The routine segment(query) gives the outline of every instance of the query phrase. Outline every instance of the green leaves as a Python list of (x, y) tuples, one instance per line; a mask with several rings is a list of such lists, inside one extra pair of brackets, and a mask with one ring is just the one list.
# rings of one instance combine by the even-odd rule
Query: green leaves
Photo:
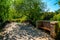
[(3, 21), (5, 21), (9, 19), (9, 9), (12, 3), (12, 0), (1, 0), (0, 3), (1, 1), (0, 6), (0, 17), (1, 15), (0, 19), (1, 17)]
[(41, 11), (42, 13), (45, 8), (43, 7), (45, 7), (43, 2), (40, 0), (0, 0), (1, 4), (0, 2), (0, 19), (1, 17), (0, 21), (2, 19), (4, 21), (15, 19), (21, 18), (21, 21), (26, 20), (31, 20), (33, 23), (37, 21), (35, 20), (39, 20), (40, 19)]
[(58, 4), (60, 5), (60, 0), (58, 0)]
[(58, 21), (60, 21), (60, 14), (56, 14), (58, 15), (54, 15), (53, 20)]

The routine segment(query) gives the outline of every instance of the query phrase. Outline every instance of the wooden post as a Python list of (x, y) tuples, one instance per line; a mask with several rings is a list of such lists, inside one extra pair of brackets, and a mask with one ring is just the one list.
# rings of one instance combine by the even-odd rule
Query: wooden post
[(54, 39), (56, 36), (56, 31), (55, 33), (56, 25), (58, 22), (56, 21), (54, 21), (50, 23), (51, 25), (50, 24), (51, 27), (50, 34)]

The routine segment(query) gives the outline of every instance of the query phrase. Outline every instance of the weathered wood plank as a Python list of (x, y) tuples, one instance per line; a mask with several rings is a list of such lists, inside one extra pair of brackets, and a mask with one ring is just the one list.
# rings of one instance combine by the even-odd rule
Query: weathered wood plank
[(43, 21), (37, 21), (36, 24), (37, 29), (38, 28), (42, 28), (42, 29), (50, 31), (50, 35), (54, 38), (56, 36), (56, 32), (55, 31), (56, 27), (55, 27), (58, 22), (59, 21), (47, 21), (41, 20)]

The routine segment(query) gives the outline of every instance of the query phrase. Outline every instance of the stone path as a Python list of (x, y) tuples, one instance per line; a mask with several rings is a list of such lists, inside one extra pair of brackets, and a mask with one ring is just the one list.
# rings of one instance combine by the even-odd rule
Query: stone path
[(35, 27), (30, 24), (26, 23), (17, 23), (13, 22), (5, 26), (4, 31), (3, 33), (2, 31), (3, 37), (0, 37), (0, 40), (55, 40), (49, 36), (51, 35), (49, 35), (43, 31), (36, 28), (33, 28)]

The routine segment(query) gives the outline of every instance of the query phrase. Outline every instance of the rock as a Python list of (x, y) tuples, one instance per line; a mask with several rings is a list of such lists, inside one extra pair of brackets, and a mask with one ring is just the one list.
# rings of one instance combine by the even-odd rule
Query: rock
[(39, 39), (39, 37), (34, 40), (50, 40), (46, 37), (47, 38), (42, 38), (40, 37)]
[[(52, 40), (54, 39), (49, 36), (51, 35), (49, 35), (43, 31), (35, 28), (31, 25), (26, 25), (28, 24), (24, 25), (26, 23), (22, 24), (24, 23), (18, 23), (12, 22), (14, 23), (7, 24), (4, 31), (4, 37), (0, 39), (7, 40), (5, 39), (10, 40)], [(48, 35), (48, 36), (47, 37), (47, 35)]]

